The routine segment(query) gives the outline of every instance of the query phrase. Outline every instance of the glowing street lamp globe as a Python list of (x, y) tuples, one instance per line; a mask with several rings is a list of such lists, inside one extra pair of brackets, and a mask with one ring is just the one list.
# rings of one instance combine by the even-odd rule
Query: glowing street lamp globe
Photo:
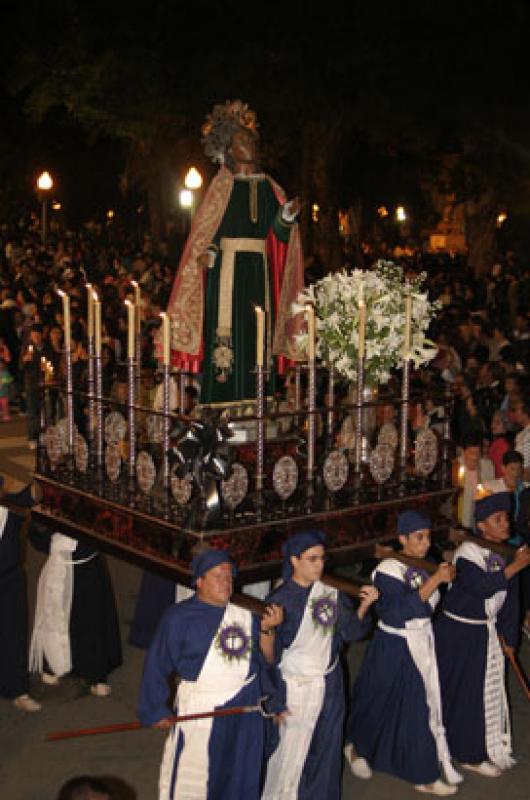
[(179, 193), (179, 201), (182, 208), (190, 209), (193, 205), (193, 194), (192, 190), (188, 189), (182, 189)]
[(37, 182), (37, 186), (39, 190), (44, 191), (48, 191), (52, 189), (54, 184), (52, 177), (48, 171), (44, 171), (38, 178)]
[(188, 171), (185, 177), (184, 182), (186, 189), (191, 190), (195, 190), (200, 189), (203, 183), (203, 178), (199, 171), (193, 166), (188, 170)]

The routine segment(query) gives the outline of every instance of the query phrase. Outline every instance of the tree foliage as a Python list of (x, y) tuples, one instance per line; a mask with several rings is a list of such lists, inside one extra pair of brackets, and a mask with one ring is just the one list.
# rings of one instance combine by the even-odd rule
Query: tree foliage
[[(258, 110), (267, 165), (293, 190), (303, 187), (307, 209), (314, 199), (332, 216), (338, 206), (384, 202), (384, 195), (415, 194), (426, 174), (440, 184), (447, 179), (440, 166), (446, 153), (459, 154), (452, 179), (457, 195), (463, 199), (483, 186), (495, 207), (508, 192), (524, 207), (528, 184), (528, 152), (525, 144), (530, 126), (530, 108), (525, 96), (529, 69), (526, 42), (530, 10), (524, 1), (471, 3), (402, 1), (398, 4), (351, 1), (310, 9), (305, 2), (274, 3), (257, 10), (234, 0), (182, 4), (164, 0), (138, 5), (116, 0), (58, 0), (46, 4), (29, 0), (22, 6), (12, 4), (4, 83), (34, 119), (46, 120), (61, 108), (82, 127), (121, 139), (128, 150), (128, 178), (153, 190), (177, 159), (196, 149), (200, 124), (213, 103), (240, 96)], [(323, 225), (324, 238), (332, 237), (332, 229)]]

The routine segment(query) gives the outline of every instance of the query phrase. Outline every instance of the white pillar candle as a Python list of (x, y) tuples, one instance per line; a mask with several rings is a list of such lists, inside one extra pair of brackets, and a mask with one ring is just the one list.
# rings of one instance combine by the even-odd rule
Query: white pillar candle
[(264, 352), (265, 330), (265, 311), (257, 305), (255, 309), (256, 313), (257, 332), (256, 341), (256, 366), (262, 367), (264, 363)]
[(404, 334), (404, 339), (403, 358), (406, 360), (410, 358), (411, 342), (411, 330), (412, 308), (412, 297), (408, 292), (405, 298), (405, 311)]
[(87, 334), (88, 338), (92, 338), (94, 335), (94, 306), (92, 286), (90, 283), (86, 283), (87, 297)]
[(126, 299), (125, 303), (127, 307), (128, 317), (128, 326), (127, 331), (128, 335), (127, 340), (128, 344), (127, 349), (127, 355), (129, 359), (134, 359), (135, 355), (135, 304)]
[(308, 357), (309, 361), (314, 361), (316, 352), (316, 340), (315, 317), (315, 311), (313, 306), (308, 304), (306, 307), (308, 326)]
[(96, 292), (94, 290), (93, 295), (94, 330), (94, 352), (96, 356), (101, 356), (101, 303)]
[(70, 307), (70, 297), (63, 291), (59, 289), (58, 294), (62, 297), (63, 307), (64, 340), (65, 348), (67, 350), (71, 349), (71, 330)]
[(141, 290), (139, 285), (137, 281), (131, 280), (130, 282), (134, 289), (134, 293), (136, 310), (136, 318), (135, 322), (136, 328), (136, 333), (140, 333), (141, 323)]
[(359, 305), (359, 329), (358, 358), (365, 358), (365, 342), (366, 320), (366, 306), (363, 300), (360, 300)]

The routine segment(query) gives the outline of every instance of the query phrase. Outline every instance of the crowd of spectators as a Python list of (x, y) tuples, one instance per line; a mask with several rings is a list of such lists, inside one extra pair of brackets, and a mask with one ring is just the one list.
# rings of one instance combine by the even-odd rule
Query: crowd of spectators
[[(74, 385), (83, 385), (88, 361), (86, 334), (87, 282), (96, 287), (102, 302), (103, 395), (112, 396), (113, 387), (123, 374), (127, 321), (124, 300), (133, 296), (131, 278), (140, 284), (142, 301), (142, 367), (155, 367), (154, 334), (160, 323), (159, 312), (166, 307), (176, 267), (177, 256), (170, 257), (164, 245), (155, 252), (148, 237), (140, 245), (123, 238), (110, 238), (106, 229), (53, 237), (44, 248), (36, 231), (18, 230), (15, 236), (3, 230), (0, 257), (0, 420), (8, 420), (13, 412), (27, 415), (29, 447), (36, 448), (39, 425), (39, 385), (43, 357), (51, 364), (55, 377), (61, 377), (63, 334), (62, 303), (56, 289), (62, 289), (70, 295)], [(449, 385), (455, 399), (450, 431), (455, 445), (462, 447), (469, 438), (479, 439), (484, 454), (489, 454), (495, 465), (496, 478), (500, 475), (504, 451), (516, 448), (523, 456), (526, 480), (530, 479), (530, 414), (528, 389), (530, 370), (530, 270), (511, 253), (483, 276), (474, 276), (462, 258), (419, 253), (398, 258), (407, 271), (426, 271), (430, 297), (439, 301), (441, 309), (432, 324), (431, 336), (439, 348), (436, 358), (418, 376), (424, 399), (425, 424), (436, 425), (436, 406), (429, 394)], [(61, 394), (48, 393), (60, 415)], [(83, 415), (76, 414), (77, 425), (83, 428)], [(308, 280), (313, 276), (314, 262), (308, 266)]]
[[(124, 301), (135, 294), (130, 280), (136, 280), (140, 285), (142, 300), (142, 367), (155, 367), (153, 333), (160, 324), (159, 312), (166, 307), (176, 265), (170, 264), (165, 247), (154, 253), (147, 237), (141, 247), (126, 240), (110, 240), (106, 232), (74, 234), (52, 239), (42, 248), (38, 234), (27, 231), (24, 235), (11, 236), (3, 232), (0, 257), (0, 420), (8, 421), (14, 411), (27, 416), (29, 447), (35, 450), (39, 428), (40, 398), (38, 388), (42, 375), (43, 358), (50, 363), (55, 380), (63, 376), (63, 309), (57, 289), (61, 289), (70, 296), (73, 374), (75, 386), (83, 386), (88, 364), (87, 339), (87, 282), (97, 288), (102, 308), (102, 338), (103, 394), (108, 397), (123, 370), (127, 331), (126, 307)], [(50, 393), (54, 404), (62, 403), (60, 393)], [(76, 422), (82, 430), (83, 416), (76, 414)]]

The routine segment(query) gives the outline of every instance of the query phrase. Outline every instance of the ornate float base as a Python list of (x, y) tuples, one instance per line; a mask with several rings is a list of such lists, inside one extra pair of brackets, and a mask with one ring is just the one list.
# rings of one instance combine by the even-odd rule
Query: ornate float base
[(440, 510), (454, 494), (454, 490), (446, 489), (369, 503), (314, 509), (308, 502), (307, 513), (294, 516), (279, 513), (277, 517), (247, 523), (242, 515), (232, 526), (200, 530), (150, 515), (146, 509), (125, 506), (109, 497), (98, 496), (38, 473), (35, 477), (43, 492), (42, 504), (33, 509), (33, 518), (56, 531), (92, 542), (102, 549), (147, 568), (168, 575), (185, 584), (190, 582), (189, 566), (194, 548), (203, 545), (229, 550), (238, 565), (240, 582), (245, 583), (280, 576), (281, 545), (288, 535), (299, 530), (316, 527), (325, 531), (328, 538), (328, 549), (334, 566), (350, 563), (369, 556), (375, 543), (395, 538), (396, 518), (400, 511), (411, 506), (428, 514), (432, 518), (434, 535), (446, 535), (450, 521)]

